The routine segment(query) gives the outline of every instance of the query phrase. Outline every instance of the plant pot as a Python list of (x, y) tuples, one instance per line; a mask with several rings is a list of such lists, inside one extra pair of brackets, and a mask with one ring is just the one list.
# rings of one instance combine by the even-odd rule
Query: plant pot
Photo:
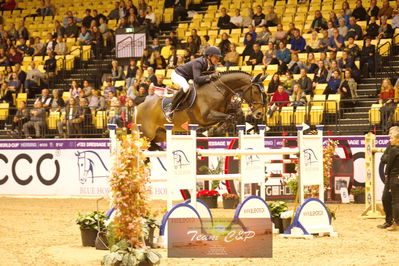
[(108, 241), (106, 237), (106, 233), (104, 232), (100, 232), (102, 233), (97, 234), (97, 236), (95, 240), (95, 248), (98, 250), (108, 250)]
[(138, 265), (139, 266), (150, 266), (155, 265), (153, 263), (149, 262), (146, 260), (145, 261), (141, 261)]
[(235, 209), (237, 206), (239, 202), (239, 199), (231, 198), (233, 199), (223, 199), (223, 208), (226, 209)]
[(216, 208), (218, 207), (217, 202), (218, 197), (207, 197), (201, 196), (197, 198), (202, 201), (210, 208)]
[(147, 247), (148, 246), (152, 248), (153, 247), (153, 243), (154, 235), (155, 227), (150, 227), (149, 229), (148, 238), (145, 239), (145, 243)]
[(285, 231), (289, 226), (290, 224), (291, 226), (291, 216), (290, 218), (286, 218), (282, 219), (282, 227), (284, 233)]
[(85, 246), (89, 246), (93, 247), (95, 246), (95, 242), (97, 235), (98, 231), (94, 229), (80, 229), (81, 231), (82, 245)]
[(355, 203), (362, 204), (366, 203), (365, 202), (365, 193), (361, 193), (363, 194), (355, 195), (354, 194), (354, 199)]
[(276, 229), (279, 229), (279, 233), (283, 233), (284, 232), (283, 228), (282, 219), (279, 217), (272, 217), (272, 221)]

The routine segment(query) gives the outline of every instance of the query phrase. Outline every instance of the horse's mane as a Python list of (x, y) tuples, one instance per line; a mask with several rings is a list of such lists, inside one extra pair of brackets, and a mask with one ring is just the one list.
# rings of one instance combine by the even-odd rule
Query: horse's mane
[(238, 70), (229, 70), (227, 71), (220, 72), (219, 71), (220, 75), (235, 74), (237, 73), (238, 74), (247, 74), (245, 75), (250, 76), (252, 75), (244, 71)]

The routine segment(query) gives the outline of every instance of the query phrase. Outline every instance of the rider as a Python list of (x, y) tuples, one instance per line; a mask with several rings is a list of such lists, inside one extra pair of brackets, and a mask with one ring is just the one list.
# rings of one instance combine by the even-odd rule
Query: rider
[(216, 66), (218, 63), (221, 56), (221, 52), (218, 47), (210, 46), (205, 51), (204, 55), (185, 64), (177, 67), (171, 74), (171, 79), (173, 83), (180, 87), (166, 113), (166, 117), (169, 122), (172, 122), (173, 113), (175, 109), (179, 104), (182, 99), (184, 99), (188, 91), (190, 91), (192, 88), (188, 82), (191, 79), (196, 83), (200, 85), (208, 82), (212, 80), (216, 80), (219, 76), (219, 73), (213, 73), (209, 75), (200, 76), (203, 72), (214, 71)]

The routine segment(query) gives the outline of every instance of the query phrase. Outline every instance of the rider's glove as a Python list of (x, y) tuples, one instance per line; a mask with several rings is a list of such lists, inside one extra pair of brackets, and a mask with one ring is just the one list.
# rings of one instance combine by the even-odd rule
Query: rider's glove
[(220, 74), (217, 72), (210, 74), (209, 76), (211, 80), (217, 80), (219, 78)]

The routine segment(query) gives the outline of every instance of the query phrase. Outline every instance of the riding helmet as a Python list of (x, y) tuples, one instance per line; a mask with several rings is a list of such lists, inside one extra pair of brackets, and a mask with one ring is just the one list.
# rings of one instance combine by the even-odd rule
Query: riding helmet
[(214, 46), (212, 46), (208, 47), (205, 51), (205, 56), (217, 56), (222, 57), (222, 56), (221, 52), (219, 48)]

